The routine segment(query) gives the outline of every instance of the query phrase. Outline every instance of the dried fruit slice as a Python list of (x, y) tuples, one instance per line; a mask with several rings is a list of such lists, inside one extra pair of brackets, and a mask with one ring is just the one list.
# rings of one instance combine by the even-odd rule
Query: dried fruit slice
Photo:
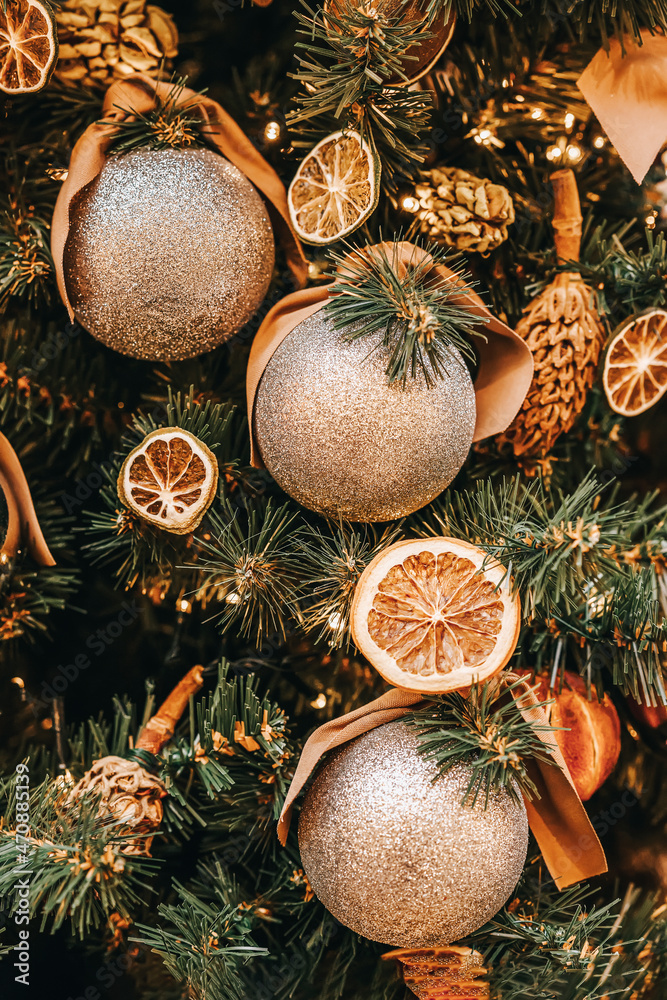
[(291, 219), (298, 236), (306, 243), (321, 245), (333, 243), (356, 230), (375, 209), (379, 195), (380, 161), (369, 143), (354, 131), (333, 133), (316, 145), (301, 163), (288, 191), (288, 202)]
[(143, 442), (128, 455), (121, 470), (118, 481), (118, 493), (120, 500), (143, 519), (163, 529), (176, 534), (187, 534), (198, 526), (214, 497), (218, 478), (218, 466), (214, 455), (199, 439), (189, 432), (177, 427), (157, 429), (147, 435)]
[(460, 689), (493, 676), (506, 665), (516, 645), (520, 627), (520, 599), (512, 595), (504, 567), (497, 563), (483, 565), (487, 554), (474, 545), (451, 538), (439, 537), (403, 541), (387, 548), (374, 559), (364, 571), (357, 585), (352, 608), (352, 635), (359, 649), (385, 679), (394, 685), (408, 690), (439, 693)]
[(651, 407), (662, 397), (667, 389), (667, 311), (656, 309), (639, 315), (624, 323), (613, 337), (606, 352), (603, 371), (603, 384), (610, 407), (616, 412), (625, 416), (636, 416)]
[(56, 61), (58, 50), (55, 16), (50, 6), (42, 0), (6, 0), (6, 4), (0, 4), (0, 90), (12, 94), (30, 93), (41, 90), (48, 81)]

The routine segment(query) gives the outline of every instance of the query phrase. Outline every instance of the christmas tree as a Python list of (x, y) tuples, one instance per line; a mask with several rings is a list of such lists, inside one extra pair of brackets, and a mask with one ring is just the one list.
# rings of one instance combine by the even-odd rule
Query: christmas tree
[(148, 4), (140, 0), (6, 0), (0, 11), (0, 304), (0, 996), (64, 1000), (354, 1000), (605, 1000), (667, 997), (666, 818), (667, 518), (661, 424), (667, 404), (667, 114), (661, 89), (667, 57), (667, 8), (661, 0), (518, 2), (504, 0), (321, 0)]

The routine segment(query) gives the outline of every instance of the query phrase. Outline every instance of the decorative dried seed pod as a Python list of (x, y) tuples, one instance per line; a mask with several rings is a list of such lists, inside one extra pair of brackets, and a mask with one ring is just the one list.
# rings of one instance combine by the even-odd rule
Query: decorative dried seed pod
[[(69, 792), (65, 801), (65, 809), (77, 808), (84, 797), (94, 796), (98, 801), (98, 816), (102, 823), (117, 823), (116, 834), (129, 837), (121, 847), (122, 853), (129, 855), (150, 855), (153, 836), (161, 824), (163, 814), (162, 799), (167, 793), (163, 782), (135, 761), (110, 755), (96, 761), (81, 779)], [(195, 666), (190, 670), (169, 695), (156, 714), (147, 723), (136, 742), (136, 749), (157, 754), (172, 736), (176, 725), (189, 700), (203, 685), (202, 666)]]
[(515, 216), (513, 201), (507, 189), (486, 179), (479, 178), (464, 170), (452, 167), (437, 167), (421, 174), (421, 179), (415, 188), (415, 196), (420, 204), (416, 214), (419, 232), (439, 242), (459, 250), (474, 251), (485, 254), (495, 249), (507, 239), (509, 226), (514, 222)]
[(415, 949), (397, 949), (382, 955), (383, 960), (398, 960), (401, 964), (405, 985), (421, 1000), (490, 1000), (489, 983), (480, 979), (488, 973), (480, 953), (467, 947), (451, 946), (446, 947)]
[[(598, 363), (605, 336), (596, 310), (595, 295), (576, 272), (562, 272), (529, 304), (515, 330), (526, 342), (534, 357), (534, 378), (521, 409), (510, 427), (496, 439), (499, 447), (510, 446), (516, 457), (542, 458), (549, 453), (560, 434), (569, 431), (584, 406), (588, 391), (596, 379)], [(555, 194), (554, 228), (556, 250), (561, 261), (578, 260), (582, 220), (575, 178), (571, 170), (562, 170), (551, 176)]]
[(104, 89), (115, 79), (124, 78), (138, 71), (157, 78), (162, 67), (168, 72), (170, 61), (178, 55), (178, 32), (171, 16), (157, 6), (147, 5), (144, 0), (66, 0), (56, 11), (60, 48), (55, 75), (61, 82)]
[(118, 834), (132, 836), (122, 847), (122, 853), (133, 855), (148, 855), (154, 834), (160, 825), (163, 815), (162, 799), (167, 793), (163, 782), (136, 762), (116, 756), (107, 756), (96, 761), (70, 792), (67, 801), (67, 806), (74, 806), (84, 798), (92, 796), (98, 799), (98, 815), (102, 821), (118, 824)]

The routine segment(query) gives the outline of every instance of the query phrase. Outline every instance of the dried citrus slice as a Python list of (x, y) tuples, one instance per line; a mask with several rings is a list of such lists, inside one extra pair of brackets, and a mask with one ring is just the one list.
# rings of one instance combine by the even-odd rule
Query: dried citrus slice
[(624, 323), (613, 336), (605, 355), (603, 374), (603, 383), (609, 405), (615, 412), (627, 416), (635, 416), (647, 410), (661, 398), (667, 389), (667, 311), (656, 309), (639, 315)]
[(333, 243), (356, 230), (375, 209), (379, 195), (380, 161), (370, 144), (354, 131), (333, 133), (316, 145), (301, 163), (288, 191), (288, 202), (292, 223), (300, 239), (307, 243), (321, 245)]
[(189, 432), (177, 427), (157, 429), (148, 434), (142, 443), (129, 454), (122, 467), (118, 481), (118, 494), (121, 501), (143, 519), (163, 529), (176, 534), (187, 534), (198, 526), (214, 497), (218, 478), (218, 466), (214, 455), (199, 439)]
[(56, 61), (58, 50), (57, 33), (55, 17), (50, 6), (42, 0), (8, 0), (0, 5), (0, 89), (6, 93), (15, 94), (29, 93), (41, 90), (48, 81)]
[(420, 692), (441, 693), (463, 688), (494, 675), (506, 665), (517, 643), (520, 626), (520, 599), (512, 595), (504, 567), (497, 563), (483, 565), (487, 555), (474, 545), (451, 538), (438, 537), (403, 541), (387, 548), (376, 557), (363, 572), (357, 585), (352, 608), (352, 635), (360, 651), (387, 681), (398, 687)]

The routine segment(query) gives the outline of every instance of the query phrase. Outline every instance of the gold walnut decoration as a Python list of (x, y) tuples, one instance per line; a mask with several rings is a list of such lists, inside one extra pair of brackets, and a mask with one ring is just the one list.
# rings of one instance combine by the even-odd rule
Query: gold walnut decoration
[(145, 0), (66, 0), (56, 12), (59, 43), (59, 57), (54, 76), (61, 82), (98, 88), (107, 88), (115, 79), (124, 78), (139, 72), (155, 77), (170, 69), (170, 61), (178, 55), (178, 32), (171, 16), (159, 7), (145, 4)]
[[(138, 763), (118, 756), (109, 755), (96, 761), (67, 795), (66, 806), (73, 809), (85, 798), (93, 797), (97, 799), (97, 815), (102, 823), (116, 824), (118, 837), (126, 837), (120, 849), (124, 855), (150, 855), (153, 837), (160, 826), (163, 816), (162, 798), (168, 794), (163, 782)], [(135, 749), (157, 755), (172, 736), (176, 725), (189, 700), (203, 686), (203, 668), (195, 665), (173, 690), (155, 715), (149, 720), (137, 739)]]
[[(583, 281), (578, 272), (561, 272), (528, 306), (515, 330), (528, 344), (534, 359), (534, 377), (521, 409), (510, 427), (496, 439), (500, 449), (509, 446), (517, 458), (544, 460), (561, 434), (570, 430), (585, 404), (587, 394), (596, 379), (599, 359), (605, 336), (596, 309), (594, 292)], [(572, 170), (563, 170), (552, 175), (555, 198), (553, 224), (556, 250), (560, 263), (579, 260), (582, 218), (576, 182)]]
[(514, 222), (515, 214), (512, 198), (507, 189), (486, 179), (479, 178), (464, 170), (452, 167), (437, 167), (420, 175), (421, 179), (415, 186), (415, 198), (420, 202), (416, 214), (419, 233), (461, 251), (473, 251), (485, 254), (497, 248), (508, 238), (508, 226)]
[(446, 947), (415, 949), (398, 949), (384, 954), (382, 958), (386, 960), (398, 960), (401, 965), (405, 984), (420, 1000), (486, 1000), (490, 999), (490, 990), (488, 981), (481, 979), (487, 972), (480, 953), (467, 947), (451, 946)]

